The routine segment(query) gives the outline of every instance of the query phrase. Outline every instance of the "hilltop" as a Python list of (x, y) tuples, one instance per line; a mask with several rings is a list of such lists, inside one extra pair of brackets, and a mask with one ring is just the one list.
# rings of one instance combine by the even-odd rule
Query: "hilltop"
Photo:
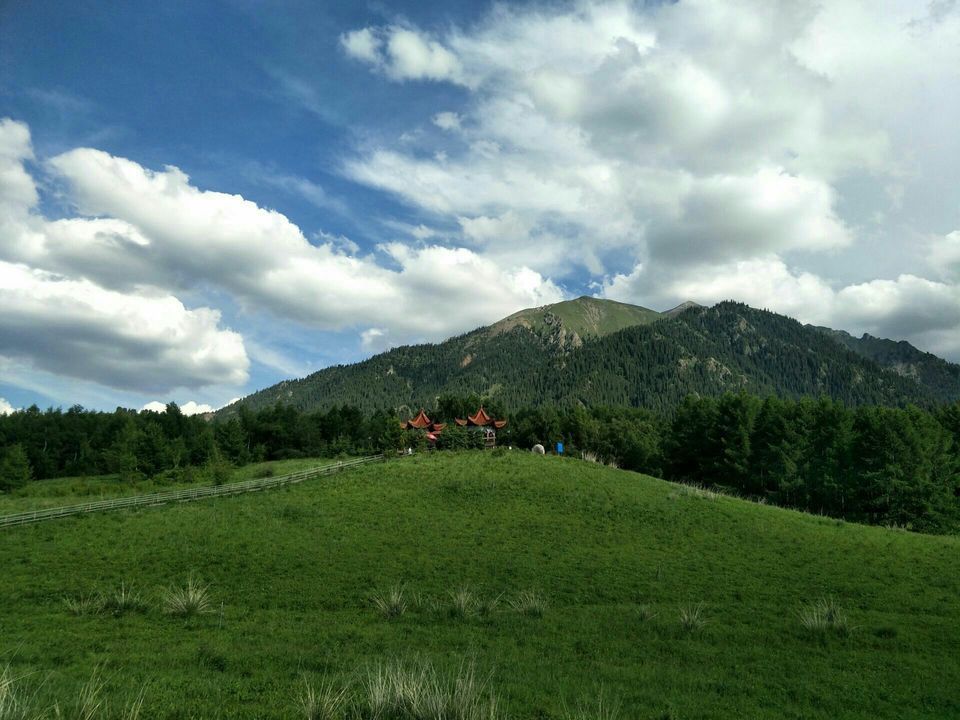
[(629, 327), (649, 324), (664, 317), (662, 313), (642, 307), (619, 302), (583, 296), (574, 300), (519, 311), (488, 327), (485, 333), (491, 337), (506, 333), (519, 326), (562, 347), (579, 348), (585, 339), (599, 338)]
[[(946, 718), (960, 713), (960, 626), (960, 546), (958, 540), (866, 527), (741, 501), (582, 461), (510, 452), (421, 455), (282, 490), (190, 504), (75, 518), (8, 530), (0, 551), (6, 581), (0, 584), (0, 631), (15, 676), (42, 679), (41, 700), (73, 695), (99, 664), (111, 698), (146, 684), (145, 717), (291, 718), (302, 682), (357, 680), (374, 662), (418, 658), (453, 671), (469, 658), (500, 696), (502, 708), (510, 718), (561, 718), (563, 709), (599, 696), (623, 703), (623, 718)], [(215, 612), (185, 621), (163, 615), (158, 608), (160, 591), (192, 576), (209, 585)], [(141, 596), (144, 608), (113, 614), (73, 616), (62, 600), (118, 589), (123, 583)], [(802, 608), (824, 596), (834, 599), (848, 619), (847, 632), (807, 633), (798, 619)], [(503, 597), (487, 615), (451, 616), (450, 593), (462, 587), (481, 598)], [(397, 619), (386, 620), (370, 604), (372, 593), (402, 584), (409, 608)], [(547, 605), (540, 618), (517, 612), (507, 602), (526, 590), (542, 593)], [(703, 628), (683, 631), (678, 614), (702, 603)]]
[(235, 416), (241, 404), (253, 410), (281, 403), (303, 410), (321, 410), (349, 403), (366, 411), (387, 408), (403, 413), (433, 405), (441, 394), (486, 396), (500, 401), (507, 409), (542, 405), (611, 404), (663, 409), (673, 408), (686, 393), (713, 394), (743, 390), (787, 396), (826, 395), (849, 404), (928, 405), (960, 399), (960, 368), (903, 343), (879, 342), (896, 346), (898, 353), (877, 353), (875, 343), (847, 341), (842, 334), (804, 325), (788, 317), (727, 301), (710, 308), (688, 303), (663, 313), (614, 301), (584, 298), (522, 311), (493, 324), (439, 343), (395, 348), (358, 363), (327, 368), (301, 379), (285, 381), (257, 392), (220, 411), (219, 417)]

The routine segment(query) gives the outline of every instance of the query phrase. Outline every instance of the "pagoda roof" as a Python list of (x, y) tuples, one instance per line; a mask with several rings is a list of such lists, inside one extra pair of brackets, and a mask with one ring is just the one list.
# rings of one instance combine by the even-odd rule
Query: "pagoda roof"
[(489, 415), (482, 406), (474, 415), (468, 415), (467, 419), (455, 418), (456, 424), (460, 426), (474, 426), (479, 427), (492, 426), (498, 429), (506, 426), (507, 422), (505, 419), (501, 420), (496, 420)]
[(423, 409), (421, 408), (417, 416), (407, 422), (405, 426), (420, 429), (424, 429), (431, 426), (432, 422)]

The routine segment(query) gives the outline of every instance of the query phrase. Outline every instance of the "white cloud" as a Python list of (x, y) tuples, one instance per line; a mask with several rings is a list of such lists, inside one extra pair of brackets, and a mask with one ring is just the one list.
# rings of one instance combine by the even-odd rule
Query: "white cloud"
[(180, 300), (159, 287), (135, 289), (136, 284), (153, 282), (149, 269), (150, 240), (129, 223), (109, 218), (47, 220), (34, 211), (39, 197), (23, 162), (33, 157), (29, 131), (24, 124), (6, 120), (0, 122), (0, 202), (4, 207), (0, 227), (0, 357), (29, 362), (34, 368), (63, 376), (92, 380), (110, 387), (132, 389), (160, 389), (246, 382), (249, 363), (240, 335), (220, 327), (220, 312), (207, 307), (187, 308)]
[(364, 28), (341, 35), (341, 44), (347, 54), (355, 59), (366, 62), (383, 71), (392, 79), (397, 81), (416, 80), (446, 81), (466, 84), (461, 65), (457, 56), (441, 43), (423, 33), (403, 26), (396, 25), (384, 28)]
[[(7, 123), (0, 138), (7, 159), (6, 172), (0, 175), (0, 195), (10, 206), (0, 237), (1, 356), (31, 363), (38, 370), (132, 390), (152, 391), (243, 383), (248, 379), (249, 358), (241, 335), (221, 327), (221, 313), (208, 307), (187, 307), (176, 295), (211, 289), (224, 292), (255, 315), (265, 311), (324, 330), (382, 328), (390, 344), (440, 338), (487, 323), (521, 308), (562, 299), (562, 291), (549, 280), (519, 264), (500, 265), (467, 249), (386, 244), (379, 255), (360, 255), (358, 246), (347, 238), (318, 234), (319, 245), (309, 243), (299, 228), (282, 215), (235, 195), (200, 190), (176, 167), (152, 172), (131, 161), (91, 149), (71, 150), (44, 163), (63, 182), (65, 194), (81, 215), (50, 221), (36, 212), (37, 195), (22, 162), (30, 155), (29, 134), (21, 123)], [(265, 365), (289, 371), (295, 364), (270, 348), (251, 343), (252, 357)]]
[(960, 278), (960, 229), (932, 240), (930, 251), (930, 262), (933, 269), (941, 274)]
[[(297, 227), (280, 213), (264, 209), (239, 196), (197, 189), (179, 169), (170, 167), (161, 172), (149, 171), (134, 162), (91, 149), (79, 149), (55, 157), (47, 164), (67, 181), (71, 196), (84, 215), (107, 216), (123, 222), (128, 234), (135, 232), (150, 240), (146, 243), (115, 243), (97, 248), (115, 257), (87, 269), (102, 283), (116, 283), (115, 269), (122, 268), (126, 281), (188, 288), (200, 283), (213, 283), (228, 291), (249, 309), (267, 308), (278, 315), (328, 329), (387, 325), (398, 342), (406, 338), (438, 338), (486, 322), (543, 299), (560, 299), (560, 289), (538, 274), (523, 273), (524, 267), (504, 269), (466, 250), (456, 252), (437, 246), (391, 250), (388, 254), (398, 269), (390, 270), (368, 257), (347, 254), (351, 246), (338, 240), (312, 246)], [(423, 268), (461, 278), (458, 286), (421, 277)], [(485, 300), (476, 303), (474, 281), (479, 273), (486, 285)], [(457, 312), (423, 313), (423, 306), (456, 307)], [(65, 263), (63, 252), (52, 251), (50, 262)], [(514, 282), (519, 273), (534, 281), (519, 286)], [(475, 273), (462, 275), (457, 270), (468, 265)]]
[[(459, 225), (461, 242), (500, 262), (508, 256), (538, 271), (564, 277), (582, 265), (608, 295), (662, 306), (688, 299), (717, 300), (732, 297), (814, 320), (918, 337), (960, 331), (935, 328), (939, 314), (952, 312), (953, 285), (923, 280), (928, 269), (906, 245), (956, 220), (960, 166), (951, 160), (960, 154), (960, 100), (942, 90), (957, 85), (960, 62), (960, 11), (897, 1), (880, 13), (866, 0), (839, 0), (833, 3), (689, 0), (644, 6), (628, 2), (578, 2), (554, 8), (498, 5), (479, 21), (429, 38), (452, 53), (459, 69), (446, 79), (468, 89), (464, 106), (437, 108), (457, 117), (458, 133), (442, 138), (422, 136), (414, 143), (367, 144), (343, 166), (348, 178), (391, 193), (438, 223)], [(894, 280), (867, 276), (874, 243), (904, 248), (905, 265)], [(960, 242), (950, 234), (932, 244), (934, 270), (946, 281), (960, 278)], [(393, 27), (368, 28), (386, 40)], [(384, 49), (378, 59), (380, 71), (391, 62)], [(883, 219), (865, 238), (862, 225)], [(925, 309), (911, 313), (905, 308), (916, 299)], [(952, 315), (938, 324), (953, 327)]]
[(126, 294), (102, 288), (87, 280), (77, 280), (22, 265), (0, 261), (0, 305), (4, 310), (0, 317), (0, 356), (30, 360), (36, 368), (61, 375), (91, 379), (108, 386), (136, 390), (163, 390), (180, 386), (194, 387), (224, 383), (241, 384), (247, 381), (248, 361), (240, 334), (219, 328), (220, 312), (207, 308), (188, 309), (176, 298), (169, 295)]
[(341, 36), (341, 43), (346, 53), (355, 59), (372, 63), (378, 63), (381, 41), (369, 27), (347, 33)]
[[(214, 408), (208, 404), (199, 404), (191, 400), (179, 406), (183, 415), (189, 416), (214, 412)], [(151, 411), (159, 413), (165, 412), (166, 408), (166, 403), (154, 401), (145, 404), (141, 409), (143, 411)]]
[(451, 131), (461, 129), (461, 118), (457, 113), (447, 111), (435, 114), (432, 120), (435, 125), (444, 130)]
[(17, 408), (15, 408), (4, 398), (0, 397), (0, 415), (9, 415), (17, 411)]

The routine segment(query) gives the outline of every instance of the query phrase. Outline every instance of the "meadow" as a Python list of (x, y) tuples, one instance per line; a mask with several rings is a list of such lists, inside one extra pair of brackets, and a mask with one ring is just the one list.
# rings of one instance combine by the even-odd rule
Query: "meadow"
[[(172, 481), (161, 475), (134, 479), (124, 478), (117, 474), (53, 478), (32, 481), (8, 493), (0, 493), (0, 515), (11, 514), (24, 511), (179, 489), (209, 485), (211, 481), (207, 475), (198, 469), (194, 479)], [(286, 460), (254, 463), (231, 469), (227, 482), (236, 482), (261, 477), (282, 475), (313, 467), (335, 463), (335, 459), (300, 458)]]
[[(39, 708), (72, 701), (95, 671), (103, 683), (104, 717), (120, 716), (122, 706), (143, 693), (142, 718), (304, 718), (304, 690), (350, 687), (353, 694), (398, 663), (407, 668), (430, 667), (442, 676), (471, 671), (498, 699), (500, 716), (512, 718), (960, 718), (960, 538), (869, 527), (749, 502), (588, 462), (516, 452), (441, 453), (405, 458), (278, 490), (175, 506), (74, 518), (5, 530), (0, 537), (0, 661)], [(171, 614), (169, 591), (191, 583), (208, 591), (207, 613)], [(79, 608), (77, 603), (103, 594), (109, 602)]]

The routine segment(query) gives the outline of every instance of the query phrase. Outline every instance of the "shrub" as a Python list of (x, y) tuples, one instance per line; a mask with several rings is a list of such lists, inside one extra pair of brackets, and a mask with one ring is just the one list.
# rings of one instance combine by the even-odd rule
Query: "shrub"
[(388, 590), (376, 592), (371, 598), (373, 605), (380, 614), (387, 619), (395, 619), (400, 617), (406, 612), (407, 606), (404, 589), (400, 583)]
[(840, 635), (845, 635), (850, 631), (847, 615), (836, 601), (832, 598), (820, 598), (820, 599), (802, 608), (799, 612), (799, 619), (802, 627), (811, 634), (824, 635), (831, 632)]
[(530, 617), (541, 618), (545, 612), (547, 605), (546, 597), (538, 591), (525, 590), (520, 592), (517, 596), (510, 601), (510, 605), (514, 610)]
[(688, 633), (698, 632), (703, 629), (707, 621), (704, 614), (704, 607), (702, 602), (698, 604), (684, 607), (680, 609), (679, 618), (682, 630)]
[(171, 587), (163, 592), (162, 600), (164, 612), (171, 615), (182, 617), (190, 617), (213, 611), (211, 599), (208, 586), (203, 585), (193, 578), (190, 578), (185, 586), (179, 587)]

